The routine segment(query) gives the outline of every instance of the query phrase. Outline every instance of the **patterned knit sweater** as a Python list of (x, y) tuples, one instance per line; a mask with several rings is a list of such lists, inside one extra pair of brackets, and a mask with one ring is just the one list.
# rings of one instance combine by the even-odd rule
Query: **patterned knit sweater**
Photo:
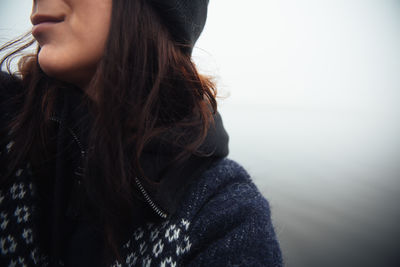
[[(115, 261), (114, 266), (251, 266), (282, 266), (282, 260), (279, 246), (270, 217), (270, 211), (267, 200), (262, 196), (243, 168), (233, 161), (224, 159), (205, 172), (199, 180), (193, 182), (185, 195), (177, 212), (167, 220), (157, 224), (146, 224), (139, 227), (130, 235), (130, 239), (121, 249), (122, 261)], [(47, 266), (47, 256), (41, 254), (33, 230), (35, 188), (33, 184), (25, 179), (29, 176), (29, 165), (15, 173), (15, 181), (11, 187), (0, 191), (0, 238), (1, 266)], [(11, 148), (10, 142), (2, 153)]]

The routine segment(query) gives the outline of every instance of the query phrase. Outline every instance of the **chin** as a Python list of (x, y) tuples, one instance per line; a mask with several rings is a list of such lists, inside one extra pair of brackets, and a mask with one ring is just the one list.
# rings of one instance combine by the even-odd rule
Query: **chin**
[(42, 48), (39, 53), (38, 56), (38, 63), (43, 72), (47, 75), (51, 77), (58, 78), (61, 74), (66, 72), (68, 68), (66, 68), (66, 62), (59, 56), (57, 54), (51, 53), (45, 48)]
[(38, 62), (41, 69), (47, 76), (54, 78), (61, 81), (73, 84), (79, 87), (82, 87), (89, 82), (92, 76), (93, 71), (91, 71), (86, 68), (68, 61), (68, 59), (64, 59), (60, 56), (51, 56), (41, 51), (38, 57)]

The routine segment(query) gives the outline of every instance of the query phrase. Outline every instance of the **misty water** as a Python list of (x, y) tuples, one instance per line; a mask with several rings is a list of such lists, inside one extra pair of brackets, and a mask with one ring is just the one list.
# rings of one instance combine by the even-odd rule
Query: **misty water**
[[(250, 173), (264, 195), (270, 202), (274, 224), (283, 250), (286, 266), (316, 267), (321, 266), (399, 266), (400, 231), (399, 227), (400, 211), (399, 207), (400, 193), (400, 151), (398, 143), (399, 132), (398, 119), (394, 114), (357, 114), (339, 113), (326, 110), (317, 112), (305, 110), (270, 110), (260, 107), (246, 107), (247, 112), (243, 115), (239, 107), (223, 113), (226, 125), (231, 134), (231, 157), (243, 164)], [(383, 120), (385, 116), (389, 116), (391, 123), (387, 119)]]

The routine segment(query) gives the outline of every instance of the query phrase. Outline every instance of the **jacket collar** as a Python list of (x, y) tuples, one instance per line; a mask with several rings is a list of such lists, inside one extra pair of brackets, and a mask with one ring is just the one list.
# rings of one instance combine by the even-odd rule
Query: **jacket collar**
[[(200, 176), (212, 163), (228, 155), (229, 151), (228, 146), (229, 138), (227, 133), (224, 128), (220, 113), (214, 114), (214, 122), (209, 128), (207, 137), (198, 150), (183, 162), (175, 163), (173, 161), (177, 151), (176, 147), (170, 144), (165, 137), (156, 139), (149, 143), (144, 149), (140, 162), (145, 175), (153, 183), (158, 184), (154, 187), (139, 177), (136, 178), (136, 185), (143, 196), (143, 200), (156, 217), (163, 219), (168, 216), (174, 213), (178, 207), (184, 192), (189, 183)], [(87, 108), (82, 104), (83, 96), (80, 89), (73, 88), (63, 95), (64, 98), (57, 104), (57, 108), (53, 117), (57, 119), (60, 126), (73, 142), (77, 153), (81, 154), (80, 148), (87, 149), (87, 134), (90, 128), (91, 122)]]

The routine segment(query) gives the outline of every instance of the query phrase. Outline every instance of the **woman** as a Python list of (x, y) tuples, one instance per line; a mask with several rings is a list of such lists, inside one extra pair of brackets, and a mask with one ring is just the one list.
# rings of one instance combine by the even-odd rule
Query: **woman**
[(1, 151), (0, 232), (1, 266), (265, 266), (281, 266), (281, 253), (271, 222), (268, 204), (251, 181), (247, 173), (236, 163), (225, 158), (228, 153), (228, 138), (216, 109), (215, 90), (210, 78), (200, 75), (191, 60), (191, 51), (205, 24), (208, 0), (34, 0), (31, 18), (33, 40), (19, 39), (3, 46), (2, 51), (11, 51), (1, 62), (2, 66), (9, 64), (14, 55), (36, 42), (38, 46), (37, 53), (20, 58), (18, 73), (2, 72), (0, 81)]

